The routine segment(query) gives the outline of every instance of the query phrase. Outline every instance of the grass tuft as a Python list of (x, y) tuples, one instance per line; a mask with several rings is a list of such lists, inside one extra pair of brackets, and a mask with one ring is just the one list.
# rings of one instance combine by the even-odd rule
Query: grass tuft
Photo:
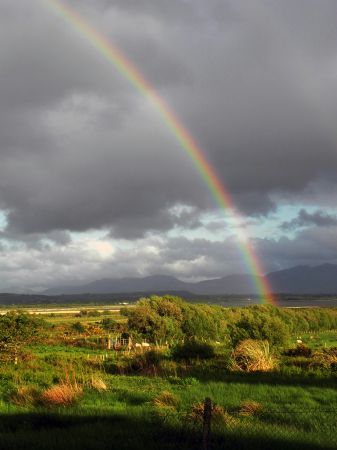
[(73, 405), (77, 403), (83, 391), (81, 387), (77, 385), (73, 385), (68, 383), (62, 382), (62, 383), (52, 386), (44, 391), (42, 392), (41, 399), (42, 403), (46, 406), (69, 406)]
[(40, 393), (39, 392), (36, 388), (28, 386), (23, 386), (16, 388), (10, 395), (10, 401), (14, 404), (18, 406), (31, 406), (37, 403), (38, 402)]
[(246, 401), (241, 403), (239, 413), (242, 416), (253, 416), (257, 415), (261, 412), (263, 407), (261, 403), (253, 401)]
[(266, 372), (275, 369), (277, 365), (277, 359), (271, 354), (268, 341), (255, 340), (251, 339), (247, 339), (240, 342), (232, 353), (232, 369), (248, 372), (253, 372), (257, 371)]
[(169, 391), (164, 391), (156, 397), (153, 401), (154, 406), (158, 408), (170, 408), (175, 409), (179, 406), (180, 400), (177, 396)]
[(99, 392), (103, 392), (107, 390), (107, 385), (102, 378), (95, 376), (97, 377), (92, 376), (90, 382), (90, 387), (95, 390)]
[(323, 349), (322, 351), (318, 351), (313, 354), (312, 360), (310, 365), (313, 367), (318, 367), (326, 369), (331, 369), (336, 370), (337, 368), (337, 347), (333, 347), (329, 349)]
[[(219, 426), (223, 426), (231, 428), (238, 424), (238, 420), (230, 414), (222, 407), (218, 405), (214, 404), (212, 407), (212, 424)], [(202, 423), (204, 419), (204, 402), (199, 402), (192, 405), (191, 411), (187, 418), (194, 423)]]

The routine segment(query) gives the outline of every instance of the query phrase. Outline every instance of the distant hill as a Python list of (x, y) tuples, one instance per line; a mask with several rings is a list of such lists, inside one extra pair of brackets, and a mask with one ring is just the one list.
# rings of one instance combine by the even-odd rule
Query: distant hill
[(79, 286), (68, 286), (56, 287), (49, 289), (44, 292), (45, 295), (75, 294), (90, 293), (119, 293), (142, 292), (146, 292), (181, 291), (189, 291), (185, 288), (191, 284), (185, 283), (174, 277), (162, 275), (156, 275), (143, 278), (136, 278), (106, 279), (97, 280), (87, 284)]
[[(92, 293), (80, 294), (58, 295), (26, 294), (0, 293), (0, 306), (21, 306), (54, 305), (82, 305), (86, 304), (91, 305), (120, 305), (126, 303), (133, 303), (143, 296), (149, 297), (155, 293), (150, 291), (148, 292), (116, 293), (108, 293), (97, 294)], [(161, 294), (175, 295), (193, 302), (199, 300), (199, 296), (185, 291), (165, 291)]]
[(139, 278), (103, 279), (94, 281), (85, 285), (75, 286), (67, 286), (55, 287), (47, 290), (42, 294), (49, 295), (61, 295), (65, 294), (70, 295), (88, 293), (120, 293), (143, 292), (156, 292), (160, 293), (170, 291), (186, 291), (195, 294), (213, 295), (224, 294), (247, 294), (255, 292), (255, 287), (250, 275), (232, 275), (221, 278), (202, 281), (195, 283), (184, 282), (172, 276), (160, 275), (154, 275), (149, 277)]
[[(238, 295), (252, 295), (257, 293), (256, 287), (252, 279), (249, 275), (231, 275), (220, 278), (193, 283), (184, 282), (172, 276), (160, 275), (154, 275), (149, 277), (139, 278), (131, 278), (111, 279), (107, 278), (79, 286), (71, 286), (55, 287), (47, 290), (42, 294), (49, 295), (59, 295), (66, 294), (68, 295), (88, 293), (92, 294), (146, 292), (156, 292), (161, 293), (165, 292), (186, 291), (194, 294), (203, 295), (227, 295), (231, 294)], [(269, 273), (265, 277), (269, 283), (274, 293), (313, 294), (337, 294), (337, 265), (333, 264), (325, 264), (314, 267), (304, 266), (298, 266), (288, 269)]]
[(288, 269), (270, 273), (266, 277), (273, 291), (277, 293), (312, 294), (337, 294), (337, 265), (333, 264), (323, 264), (315, 267), (303, 266), (298, 266)]
[(198, 294), (211, 295), (236, 294), (240, 295), (244, 294), (246, 295), (253, 294), (257, 293), (255, 285), (250, 275), (231, 275), (220, 278), (202, 281), (197, 283), (193, 283), (189, 284), (189, 291)]

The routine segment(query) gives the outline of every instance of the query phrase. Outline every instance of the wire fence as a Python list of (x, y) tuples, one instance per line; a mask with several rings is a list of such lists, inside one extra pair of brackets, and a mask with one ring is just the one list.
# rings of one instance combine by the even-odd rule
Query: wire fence
[(258, 404), (253, 402), (245, 405), (239, 410), (227, 410), (214, 404), (209, 397), (202, 402), (196, 405), (189, 411), (173, 411), (170, 407), (157, 409), (155, 419), (158, 431), (171, 427), (175, 430), (176, 448), (211, 450), (224, 449), (257, 450), (310, 450), (337, 449), (337, 408), (329, 407), (318, 409), (276, 409), (270, 410), (260, 409)]

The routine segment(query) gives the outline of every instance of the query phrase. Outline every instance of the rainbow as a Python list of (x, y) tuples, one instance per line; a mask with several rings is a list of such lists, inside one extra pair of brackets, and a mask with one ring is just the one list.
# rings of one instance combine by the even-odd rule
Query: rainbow
[[(61, 16), (107, 60), (117, 69), (122, 76), (126, 79), (142, 94), (150, 100), (162, 118), (167, 127), (173, 134), (183, 150), (187, 153), (220, 208), (226, 211), (230, 210), (233, 218), (240, 224), (240, 217), (236, 209), (230, 194), (221, 181), (215, 170), (207, 160), (202, 150), (178, 117), (150, 83), (144, 77), (137, 67), (114, 45), (98, 31), (94, 28), (72, 8), (60, 0), (41, 0)], [(238, 240), (238, 246), (246, 266), (255, 284), (261, 303), (276, 303), (267, 281), (263, 277), (262, 267), (249, 240)]]

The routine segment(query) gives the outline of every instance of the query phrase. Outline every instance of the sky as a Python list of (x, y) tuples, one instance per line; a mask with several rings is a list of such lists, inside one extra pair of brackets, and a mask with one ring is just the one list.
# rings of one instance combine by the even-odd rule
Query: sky
[(194, 137), (230, 195), (241, 218), (239, 222), (234, 220), (230, 211), (221, 210), (193, 164), (148, 98), (135, 89), (74, 27), (53, 11), (45, 0), (2, 0), (0, 4), (0, 291), (26, 292), (42, 290), (52, 286), (89, 282), (96, 279), (166, 274), (193, 281), (247, 272), (238, 245), (239, 240), (249, 240), (266, 273), (302, 264), (337, 263), (337, 2), (333, 0), (122, 0), (70, 0), (64, 1), (127, 56), (167, 103)]

